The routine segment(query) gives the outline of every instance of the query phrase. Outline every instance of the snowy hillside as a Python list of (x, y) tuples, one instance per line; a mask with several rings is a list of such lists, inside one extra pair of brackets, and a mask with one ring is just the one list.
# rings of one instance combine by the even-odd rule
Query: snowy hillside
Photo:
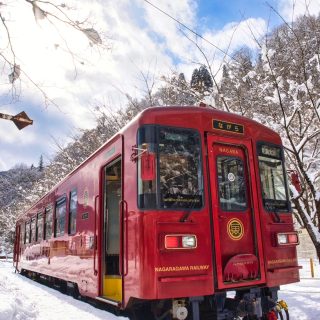
[(27, 201), (30, 197), (31, 193), (30, 191), (34, 185), (41, 177), (42, 173), (39, 169), (34, 167), (30, 168), (22, 164), (4, 172), (0, 172), (0, 249), (4, 250), (7, 254), (12, 252), (12, 241), (15, 228), (15, 220), (18, 208), (22, 208), (22, 200)]
[(4, 172), (0, 172), (0, 206), (2, 207), (8, 205), (13, 201), (20, 201), (29, 191), (32, 187), (35, 181), (37, 181), (41, 175), (41, 172), (36, 168), (30, 168), (24, 165), (19, 165), (12, 169)]

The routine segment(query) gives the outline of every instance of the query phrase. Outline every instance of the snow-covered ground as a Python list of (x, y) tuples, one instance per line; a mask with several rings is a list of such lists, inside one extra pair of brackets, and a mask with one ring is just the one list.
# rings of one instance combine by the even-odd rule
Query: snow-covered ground
[(12, 266), (12, 262), (8, 262), (0, 261), (0, 320), (55, 320), (59, 319), (68, 320), (113, 320), (128, 319), (123, 317), (118, 317), (105, 311), (95, 308), (87, 303), (76, 300), (69, 296), (63, 294), (56, 290), (44, 286), (14, 272), (14, 268)]
[[(97, 309), (86, 303), (74, 299), (55, 290), (44, 286), (15, 273), (11, 262), (0, 261), (0, 320), (54, 320), (58, 319), (71, 320), (95, 320), (102, 319), (104, 320), (127, 319), (122, 317), (118, 317), (105, 311)], [(308, 260), (301, 260), (300, 262), (304, 267), (300, 274), (302, 278), (300, 283), (282, 286), (280, 291), (279, 298), (285, 300), (289, 306), (290, 320), (316, 320), (320, 319), (320, 267), (318, 263), (315, 264), (315, 278), (311, 279), (310, 264)]]
[(310, 261), (306, 259), (300, 259), (298, 263), (304, 267), (300, 272), (301, 281), (300, 283), (281, 286), (281, 290), (279, 294), (279, 299), (282, 299), (286, 301), (289, 307), (290, 320), (320, 320), (320, 266), (317, 260), (315, 258), (313, 262), (314, 266), (314, 278), (311, 278), (311, 270)]

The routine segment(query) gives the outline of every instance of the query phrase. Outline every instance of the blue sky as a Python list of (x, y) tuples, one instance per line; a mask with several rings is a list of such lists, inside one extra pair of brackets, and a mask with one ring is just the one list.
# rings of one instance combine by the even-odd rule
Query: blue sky
[[(269, 14), (269, 9), (265, 1), (261, 0), (237, 0), (227, 1), (219, 0), (221, 1), (199, 0), (199, 10), (198, 15), (205, 24), (207, 26), (209, 26), (215, 29), (219, 29), (223, 28), (223, 26), (232, 21), (237, 21), (239, 22), (244, 19), (250, 17), (261, 17), (268, 20)], [(269, 1), (270, 5), (274, 5), (277, 1)]]
[[(71, 136), (76, 134), (78, 128), (93, 128), (95, 123), (92, 111), (95, 105), (105, 105), (108, 112), (124, 107), (126, 100), (123, 93), (127, 93), (134, 97), (139, 97), (146, 88), (141, 74), (152, 74), (159, 85), (161, 76), (170, 74), (172, 70), (185, 73), (188, 80), (193, 70), (200, 63), (204, 63), (203, 58), (192, 43), (182, 35), (176, 23), (142, 0), (84, 0), (80, 1), (68, 0), (67, 4), (76, 9), (69, 11), (76, 21), (88, 20), (88, 27), (94, 27), (99, 33), (107, 46), (94, 47), (90, 45), (86, 36), (82, 33), (57, 22), (54, 26), (45, 19), (35, 20), (29, 4), (15, 1), (3, 11), (10, 29), (17, 62), (23, 71), (13, 90), (8, 82), (8, 75), (11, 71), (7, 64), (0, 58), (1, 67), (0, 82), (0, 112), (14, 115), (24, 110), (35, 123), (19, 132), (11, 121), (0, 120), (0, 171), (7, 170), (17, 164), (21, 163), (37, 165), (41, 154), (48, 163), (58, 148), (53, 141), (58, 141), (60, 145), (68, 144)], [(148, 0), (205, 37), (221, 49), (226, 50), (235, 27), (237, 29), (232, 40), (231, 51), (245, 45), (253, 49), (257, 48), (248, 29), (249, 24), (257, 36), (262, 36), (270, 28), (280, 23), (280, 18), (273, 14), (264, 0), (231, 0), (227, 1), (203, 0)], [(292, 14), (292, 0), (270, 0), (268, 3), (275, 7), (283, 17), (289, 21), (305, 11), (305, 0), (295, 0), (294, 14)], [(212, 69), (217, 68), (221, 63), (221, 57), (212, 46), (200, 41), (202, 48), (212, 60)], [(3, 26), (0, 25), (0, 43), (3, 53), (10, 60), (13, 56), (8, 48)], [(310, 0), (309, 13), (314, 14), (320, 13), (320, 0)], [(45, 91), (54, 104), (46, 105), (40, 89)]]

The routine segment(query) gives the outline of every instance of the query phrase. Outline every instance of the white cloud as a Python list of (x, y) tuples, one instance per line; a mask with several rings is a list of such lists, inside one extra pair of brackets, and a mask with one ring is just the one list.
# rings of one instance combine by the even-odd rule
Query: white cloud
[[(73, 2), (76, 10), (72, 11), (73, 15), (80, 20), (88, 14), (95, 22), (94, 27), (98, 30), (104, 30), (105, 34), (111, 35), (112, 50), (100, 49), (90, 47), (84, 34), (60, 24), (53, 25), (45, 19), (36, 23), (29, 4), (17, 2), (10, 10), (12, 38), (21, 68), (60, 106), (54, 112), (62, 112), (71, 120), (71, 126), (92, 127), (93, 123), (92, 117), (88, 111), (88, 107), (95, 101), (104, 100), (106, 96), (115, 105), (122, 104), (124, 97), (119, 92), (137, 94), (137, 88), (141, 87), (141, 83), (137, 74), (150, 72), (157, 75), (164, 74), (173, 69), (176, 62), (180, 60), (185, 65), (195, 61), (203, 61), (197, 49), (181, 32), (177, 23), (143, 1), (122, 0), (117, 2), (111, 1), (89, 1)], [(236, 26), (232, 23), (228, 24), (221, 30), (208, 30), (204, 36), (223, 50), (227, 49), (235, 27), (230, 53), (237, 46), (245, 45), (251, 47), (255, 45), (248, 26), (262, 34), (265, 30), (265, 22), (261, 19), (249, 19)], [(178, 1), (164, 0), (157, 5), (177, 19), (192, 28), (196, 29), (197, 13), (197, 4), (195, 0), (182, 0)], [(28, 84), (22, 83), (23, 96), (34, 104), (42, 102), (41, 94), (27, 81), (26, 76), (21, 76)], [(202, 42), (205, 51), (212, 55), (216, 51), (206, 43)], [(130, 10), (133, 6), (136, 11), (134, 15)]]
[[(148, 24), (149, 29), (157, 34), (165, 43), (165, 47), (169, 48), (169, 50), (180, 58), (185, 58), (186, 54), (186, 49), (190, 49), (191, 42), (184, 36), (180, 30), (188, 33), (186, 29), (174, 20), (153, 7), (145, 3), (144, 5), (146, 14), (145, 18)], [(164, 0), (160, 2), (154, 2), (159, 8), (170, 15), (177, 20), (190, 28), (196, 29), (197, 13), (197, 2), (192, 0), (180, 0), (178, 1)]]
[[(257, 46), (254, 36), (258, 39), (264, 35), (267, 29), (267, 25), (265, 20), (261, 18), (250, 18), (239, 23), (231, 22), (227, 24), (220, 30), (216, 30), (208, 29), (202, 36), (207, 40), (213, 44), (213, 46), (206, 41), (198, 37), (168, 17), (149, 5), (145, 4), (146, 14), (145, 18), (148, 24), (149, 29), (160, 35), (160, 41), (162, 40), (163, 46), (180, 60), (177, 66), (182, 71), (190, 78), (193, 70), (199, 64), (206, 64), (204, 57), (197, 48), (193, 41), (197, 43), (206, 55), (214, 71), (220, 67), (221, 61), (224, 56), (223, 52), (227, 52), (230, 56), (234, 50), (242, 46), (247, 46), (255, 50)], [(197, 15), (197, 3), (194, 1), (177, 1), (163, 0), (157, 6), (171, 15), (187, 26), (196, 31), (198, 18)], [(185, 33), (192, 41), (182, 34)]]
[(10, 143), (16, 145), (16, 146), (21, 145), (29, 145), (37, 142), (37, 137), (34, 132), (33, 132), (29, 129), (28, 131), (26, 128), (23, 134), (19, 133), (18, 129), (17, 128), (13, 123), (9, 124), (5, 124), (1, 123), (0, 134), (2, 143)]
[(320, 11), (320, 1), (318, 0), (279, 0), (278, 4), (278, 8), (279, 12), (286, 21), (290, 22), (296, 18), (301, 15), (307, 14), (314, 15), (318, 15)]
[[(47, 108), (41, 107), (44, 98), (23, 73), (22, 76), (23, 82), (17, 81), (17, 91), (21, 90), (21, 98), (23, 109), (34, 119), (34, 125), (23, 131), (23, 144), (30, 144), (38, 160), (37, 143), (44, 149), (45, 142), (51, 140), (50, 136), (63, 137), (76, 127), (89, 128), (95, 124), (89, 107), (100, 101), (105, 102), (116, 110), (126, 102), (122, 92), (135, 96), (142, 94), (143, 81), (141, 79), (141, 73), (158, 75), (171, 73), (169, 71), (177, 68), (189, 77), (197, 62), (204, 63), (203, 58), (194, 44), (184, 37), (178, 24), (142, 0), (121, 0), (115, 1), (93, 0), (69, 1), (65, 2), (72, 7), (71, 14), (75, 20), (82, 21), (87, 17), (95, 23), (91, 24), (112, 47), (111, 49), (91, 47), (87, 38), (84, 34), (59, 23), (52, 24), (45, 19), (36, 23), (29, 2), (13, 1), (5, 14), (11, 31), (12, 42), (18, 58), (17, 62), (28, 76), (32, 78), (57, 104), (59, 108), (51, 105)], [(267, 26), (263, 19), (248, 19), (238, 24), (230, 23), (220, 30), (207, 30), (204, 35), (210, 41), (226, 51), (232, 37), (232, 41), (229, 53), (244, 44), (254, 49), (255, 45), (248, 26), (260, 37), (265, 31)], [(196, 31), (199, 19), (197, 12), (198, 0), (163, 1), (150, 1)], [(207, 54), (215, 70), (219, 67), (222, 56), (217, 50), (203, 41), (199, 42)], [(1, 122), (0, 134), (11, 133), (1, 143), (7, 142), (15, 145), (22, 135), (12, 124), (6, 130)], [(5, 99), (5, 94), (10, 88), (7, 75), (10, 71), (6, 65), (1, 75), (0, 95)], [(8, 45), (4, 36), (0, 38), (0, 46), (3, 50)], [(5, 110), (12, 114), (20, 112), (13, 107)], [(194, 35), (184, 30), (190, 36), (194, 39)], [(35, 106), (39, 106), (39, 110), (35, 111)], [(1, 153), (0, 162), (4, 161)], [(1, 29), (0, 34), (5, 35)], [(10, 54), (8, 49), (5, 53)]]
[[(232, 22), (225, 25), (223, 29), (219, 30), (209, 30), (204, 34), (204, 38), (214, 44), (217, 48), (202, 40), (199, 43), (203, 51), (207, 55), (208, 61), (212, 61), (213, 71), (220, 67), (221, 62), (225, 58), (229, 60), (235, 50), (243, 46), (246, 46), (252, 49), (256, 49), (257, 45), (251, 32), (253, 33), (255, 37), (260, 38), (266, 30), (266, 22), (262, 19), (255, 19), (251, 18), (239, 23)], [(199, 52), (197, 52), (193, 59), (196, 61), (204, 61)]]
[[(0, 134), (2, 135), (1, 144), (9, 143), (13, 146), (17, 146), (18, 141), (31, 146), (42, 145), (41, 140), (49, 141), (52, 135), (59, 139), (75, 127), (88, 128), (94, 126), (94, 120), (89, 107), (98, 101), (105, 101), (116, 110), (125, 102), (125, 97), (121, 92), (128, 93), (134, 96), (141, 93), (138, 88), (142, 86), (139, 72), (145, 73), (149, 72), (157, 74), (164, 72), (172, 67), (172, 59), (165, 53), (166, 47), (156, 42), (145, 25), (143, 17), (144, 11), (140, 1), (134, 3), (129, 0), (121, 1), (87, 1), (75, 2), (71, 5), (78, 10), (71, 11), (76, 20), (83, 21), (85, 17), (90, 16), (94, 22), (93, 27), (99, 31), (102, 36), (108, 36), (112, 38), (107, 44), (112, 44), (112, 49), (91, 47), (86, 36), (82, 33), (57, 22), (54, 26), (45, 19), (36, 23), (32, 13), (31, 7), (28, 3), (16, 1), (7, 9), (6, 15), (12, 43), (17, 56), (16, 62), (24, 72), (21, 76), (22, 82), (18, 80), (15, 84), (16, 90), (12, 92), (7, 76), (11, 71), (6, 64), (2, 66), (0, 93), (2, 101), (10, 105), (5, 109), (2, 105), (0, 112), (7, 112), (13, 114), (19, 112), (12, 101), (11, 94), (19, 93), (23, 108), (34, 121), (34, 125), (22, 132), (18, 131), (13, 124), (1, 122)], [(34, 80), (58, 106), (41, 107), (43, 103), (43, 96), (27, 78)], [(2, 52), (10, 56), (10, 50), (7, 46), (7, 41), (5, 37), (0, 38), (0, 47), (7, 50)], [(132, 14), (130, 10), (133, 6), (142, 16)], [(51, 119), (54, 125), (48, 126), (43, 117)], [(34, 105), (38, 105), (41, 112), (35, 110)], [(5, 32), (1, 28), (0, 33), (5, 36)], [(0, 156), (3, 162), (4, 152)], [(36, 136), (41, 137), (36, 143)]]
[(254, 38), (259, 39), (265, 34), (267, 28), (266, 23), (264, 19), (258, 18), (249, 18), (249, 19), (242, 21), (239, 23), (229, 23), (221, 30), (216, 31), (212, 32), (208, 32), (205, 36), (218, 46), (225, 51), (229, 48), (229, 53), (238, 48), (245, 45), (252, 49), (257, 49), (257, 44)]
[[(199, 67), (199, 64), (207, 64), (208, 61), (214, 74), (218, 73), (218, 79), (221, 74), (221, 64), (225, 58), (226, 61), (230, 60), (234, 51), (244, 46), (246, 46), (253, 50), (258, 48), (255, 38), (259, 40), (265, 33), (267, 29), (266, 21), (260, 18), (250, 18), (239, 23), (231, 22), (227, 24), (220, 30), (207, 30), (203, 35), (204, 38), (214, 45), (211, 45), (204, 40), (200, 39), (197, 42), (199, 46), (207, 58), (207, 62), (204, 58), (201, 52), (193, 45), (192, 50), (188, 51), (189, 58), (180, 64), (180, 69), (184, 71), (187, 77), (190, 78), (195, 67)], [(198, 64), (194, 63), (190, 63), (190, 61), (197, 62)]]

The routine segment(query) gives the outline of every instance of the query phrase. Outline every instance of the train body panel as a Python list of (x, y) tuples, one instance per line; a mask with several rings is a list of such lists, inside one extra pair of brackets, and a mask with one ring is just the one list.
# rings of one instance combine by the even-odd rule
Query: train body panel
[(249, 119), (208, 108), (196, 107), (159, 107), (145, 110), (18, 219), (17, 223), (14, 262), (18, 270), (31, 271), (77, 284), (81, 294), (93, 298), (100, 297), (123, 308), (130, 306), (132, 299), (153, 300), (214, 296), (229, 290), (257, 288), (271, 288), (284, 284), (299, 281), (298, 266), (296, 252), (297, 236), (294, 231), (283, 164), (283, 154), (280, 137), (275, 132)]

